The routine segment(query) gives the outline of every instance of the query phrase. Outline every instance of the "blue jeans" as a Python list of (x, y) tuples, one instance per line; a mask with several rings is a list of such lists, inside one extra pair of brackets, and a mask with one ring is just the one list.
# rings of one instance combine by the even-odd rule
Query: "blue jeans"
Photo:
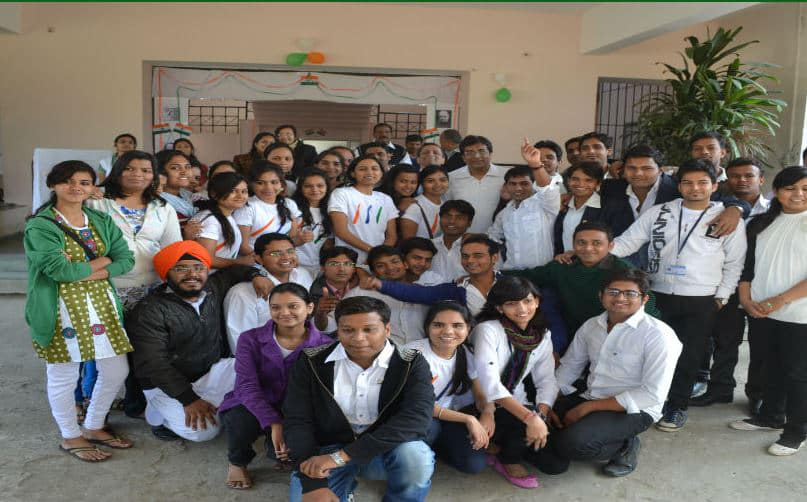
[[(347, 500), (348, 495), (356, 489), (358, 476), (373, 480), (387, 480), (387, 488), (383, 502), (420, 502), (426, 500), (431, 484), (431, 478), (434, 468), (434, 454), (427, 444), (422, 441), (405, 442), (385, 453), (372, 458), (367, 464), (360, 464), (354, 461), (348, 462), (345, 466), (331, 470), (328, 480), (328, 488), (343, 502)], [(299, 474), (296, 470), (291, 476), (290, 489), (290, 502), (302, 502), (302, 486), (299, 478)], [(331, 445), (320, 449), (320, 454), (326, 454), (341, 449), (342, 445)]]
[(471, 446), (466, 425), (456, 422), (443, 421), (433, 417), (426, 438), (426, 442), (443, 461), (463, 473), (476, 474), (484, 470), (487, 464), (487, 456), (485, 449), (475, 450)]

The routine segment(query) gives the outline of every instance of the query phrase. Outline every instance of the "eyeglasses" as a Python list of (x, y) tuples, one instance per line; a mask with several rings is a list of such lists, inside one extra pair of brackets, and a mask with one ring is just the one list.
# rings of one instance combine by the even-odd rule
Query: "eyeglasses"
[(200, 273), (209, 269), (206, 266), (201, 264), (196, 265), (176, 265), (170, 269), (175, 272), (181, 274), (186, 274), (192, 271), (196, 273)]
[(639, 298), (643, 295), (640, 291), (632, 290), (622, 290), (614, 288), (607, 288), (603, 291), (607, 296), (614, 297), (614, 298), (624, 295), (626, 299), (635, 299)]
[(265, 253), (269, 256), (275, 258), (283, 257), (285, 255), (291, 256), (296, 255), (296, 250), (295, 248), (291, 248), (285, 251), (281, 250), (272, 251)]
[(463, 156), (468, 157), (484, 157), (489, 155), (489, 152), (485, 149), (483, 150), (466, 150), (463, 152)]
[(325, 263), (326, 266), (335, 267), (344, 267), (346, 268), (353, 267), (356, 265), (354, 262), (346, 261), (348, 262), (333, 261), (329, 261)]

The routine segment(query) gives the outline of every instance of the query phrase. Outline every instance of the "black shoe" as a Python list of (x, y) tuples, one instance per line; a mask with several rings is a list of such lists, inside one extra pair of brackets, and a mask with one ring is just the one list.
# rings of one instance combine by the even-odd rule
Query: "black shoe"
[(710, 387), (705, 393), (697, 397), (692, 398), (688, 401), (690, 406), (708, 406), (717, 403), (733, 403), (733, 393), (718, 393), (713, 391)]
[(152, 428), (152, 434), (158, 439), (164, 441), (174, 441), (182, 438), (165, 426), (157, 426)]
[(638, 455), (641, 445), (638, 436), (627, 440), (626, 446), (618, 453), (616, 457), (612, 458), (608, 464), (603, 467), (602, 472), (607, 475), (614, 477), (620, 477), (628, 475), (634, 471), (638, 462)]

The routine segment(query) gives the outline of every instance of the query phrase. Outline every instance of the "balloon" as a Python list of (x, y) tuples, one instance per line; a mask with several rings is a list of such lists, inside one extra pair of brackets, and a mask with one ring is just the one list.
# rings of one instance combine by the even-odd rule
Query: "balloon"
[(289, 53), (286, 58), (286, 64), (290, 66), (301, 66), (305, 62), (306, 58), (306, 53)]
[(316, 64), (322, 64), (325, 60), (325, 55), (319, 52), (309, 52), (307, 56), (307, 59), (309, 63)]
[(511, 99), (512, 95), (508, 88), (503, 87), (498, 89), (495, 94), (495, 98), (498, 102), (502, 103), (507, 102)]

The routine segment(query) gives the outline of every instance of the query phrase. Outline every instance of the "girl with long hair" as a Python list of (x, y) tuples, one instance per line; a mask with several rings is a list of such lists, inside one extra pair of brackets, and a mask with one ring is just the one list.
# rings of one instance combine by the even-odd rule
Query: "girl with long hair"
[(296, 203), (284, 195), (283, 171), (279, 166), (267, 161), (259, 161), (253, 164), (250, 181), (253, 194), (249, 199), (247, 205), (237, 210), (234, 215), (241, 234), (241, 254), (247, 255), (253, 252), (255, 241), (262, 235), (269, 233), (283, 233), (295, 238), (299, 232), (301, 215)]
[(338, 148), (332, 148), (319, 154), (314, 161), (314, 166), (322, 171), (326, 174), (326, 180), (330, 191), (344, 184), (344, 175), (346, 168), (346, 161)]
[(293, 198), (301, 212), (301, 230), (295, 243), (300, 266), (311, 272), (313, 278), (320, 274), (320, 250), (324, 247), (333, 245), (332, 225), (329, 217), (324, 211), (328, 206), (331, 191), (327, 181), (327, 174), (319, 169), (311, 168), (302, 172), (298, 182), (298, 189)]
[(253, 163), (264, 158), (264, 150), (270, 145), (276, 142), (276, 138), (273, 133), (264, 131), (256, 134), (252, 142), (250, 151), (246, 153), (234, 156), (233, 160), (233, 164), (237, 172), (242, 175), (245, 179), (249, 178), (251, 168)]
[[(537, 477), (529, 474), (521, 463), (524, 459), (537, 463), (536, 452), (546, 445), (548, 434), (546, 421), (559, 390), (554, 377), (554, 362), (551, 338), (546, 321), (540, 309), (540, 294), (530, 281), (517, 277), (504, 277), (496, 282), (490, 290), (484, 307), (477, 317), (479, 324), (474, 328), (472, 339), (475, 351), (475, 362), (486, 398), (498, 405), (495, 415), (496, 431), (493, 438), (498, 453), (491, 459), (495, 470), (513, 484), (523, 488), (537, 488)], [(533, 403), (528, 398), (524, 382), (528, 374), (532, 376), (537, 395)]]
[(238, 339), (235, 357), (236, 380), (234, 390), (226, 395), (219, 408), (227, 436), (229, 468), (226, 486), (236, 489), (251, 488), (252, 482), (247, 466), (256, 454), (251, 445), (262, 435), (268, 435), (267, 448), (269, 456), (279, 462), (288, 462), (290, 452), (284, 441), (281, 409), (290, 372), (303, 349), (332, 343), (332, 339), (320, 333), (311, 321), (314, 304), (307, 290), (296, 283), (282, 283), (273, 288), (268, 299), (271, 318), (266, 325), (243, 332)]
[[(30, 328), (35, 350), (47, 363), (47, 391), (52, 413), (62, 435), (61, 450), (83, 461), (96, 462), (106, 460), (111, 453), (97, 448), (97, 444), (116, 449), (130, 448), (133, 443), (104, 428), (105, 419), (117, 391), (123, 383), (128, 372), (127, 353), (133, 350), (123, 326), (123, 309), (109, 279), (126, 273), (133, 267), (134, 258), (120, 230), (108, 215), (83, 206), (95, 188), (96, 174), (89, 165), (81, 161), (64, 161), (54, 166), (46, 178), (47, 186), (53, 190), (50, 199), (28, 219), (24, 233), (24, 245), (29, 274), (25, 318)], [(75, 410), (74, 391), (82, 362), (95, 360), (98, 373), (82, 429), (79, 425)]]
[(763, 366), (765, 376), (761, 410), (757, 416), (731, 423), (731, 427), (738, 430), (783, 430), (781, 437), (768, 448), (769, 453), (777, 456), (792, 455), (802, 447), (807, 437), (807, 326), (807, 207), (807, 167), (793, 166), (781, 170), (773, 180), (774, 197), (767, 212), (755, 217), (747, 226), (748, 246), (745, 265), (738, 287), (739, 301), (749, 315), (749, 344), (752, 354), (752, 364), (757, 360)]
[(197, 212), (192, 200), (192, 193), (188, 188), (190, 184), (191, 168), (190, 160), (181, 152), (176, 150), (160, 151), (157, 156), (160, 174), (166, 174), (166, 183), (159, 196), (175, 209), (181, 227)]
[(279, 142), (268, 147), (264, 152), (264, 158), (268, 161), (280, 167), (283, 174), (284, 193), (287, 197), (291, 197), (296, 192), (296, 177), (293, 171), (295, 163), (294, 151), (289, 145)]
[(254, 265), (254, 258), (252, 253), (239, 257), (239, 251), (241, 247), (242, 234), (233, 216), (234, 211), (246, 205), (248, 194), (247, 182), (242, 176), (236, 173), (222, 173), (210, 178), (208, 185), (208, 200), (197, 201), (196, 205), (202, 210), (192, 219), (201, 223), (201, 229), (196, 241), (207, 249), (211, 257), (211, 268), (216, 269), (226, 267), (233, 264)]
[(449, 187), (448, 173), (443, 166), (430, 165), (421, 169), (418, 174), (419, 184), (423, 189), (423, 193), (414, 198), (414, 202), (405, 210), (400, 218), (401, 241), (415, 236), (433, 239), (442, 235), (439, 224), (439, 211)]
[(453, 301), (440, 301), (430, 307), (424, 319), (424, 328), (427, 338), (411, 342), (405, 347), (416, 349), (425, 357), (431, 370), (435, 396), (433, 417), (426, 441), (444, 461), (462, 472), (475, 474), (484, 469), (487, 463), (485, 449), (495, 429), (494, 412), (495, 406), (486, 399), (477, 376), (475, 362), (466, 342), (472, 325), (472, 317), (467, 308)]

